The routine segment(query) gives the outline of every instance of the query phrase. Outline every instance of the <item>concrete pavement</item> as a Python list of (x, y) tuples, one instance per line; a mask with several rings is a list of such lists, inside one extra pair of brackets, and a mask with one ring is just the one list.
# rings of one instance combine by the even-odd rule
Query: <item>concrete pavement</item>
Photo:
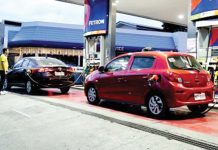
[[(31, 150), (40, 149), (44, 150), (51, 149), (58, 150), (73, 149), (79, 149), (83, 150), (90, 149), (128, 149), (139, 149), (137, 150), (146, 149), (200, 149), (211, 146), (218, 149), (218, 137), (212, 135), (208, 135), (180, 128), (161, 123), (159, 120), (147, 119), (141, 119), (141, 117), (135, 117), (107, 109), (99, 109), (95, 106), (82, 104), (77, 102), (66, 101), (59, 97), (53, 97), (41, 95), (41, 94), (32, 96), (26, 95), (21, 92), (11, 93), (0, 97), (0, 145), (0, 149), (9, 150), (18, 149), (26, 149)], [(196, 144), (191, 144), (190, 141), (193, 142), (200, 142)], [(205, 146), (201, 146), (202, 143)]]

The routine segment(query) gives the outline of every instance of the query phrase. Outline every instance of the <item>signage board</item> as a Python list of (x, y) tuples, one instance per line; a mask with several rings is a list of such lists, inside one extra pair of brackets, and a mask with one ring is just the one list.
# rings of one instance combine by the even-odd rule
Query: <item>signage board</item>
[(210, 17), (218, 16), (218, 0), (192, 0), (192, 5), (191, 20), (197, 20)]
[(108, 33), (109, 12), (109, 0), (84, 0), (85, 9), (84, 26), (84, 36), (99, 35), (104, 35)]
[(218, 28), (213, 28), (211, 29), (210, 38), (210, 45), (211, 47), (216, 46), (218, 46)]

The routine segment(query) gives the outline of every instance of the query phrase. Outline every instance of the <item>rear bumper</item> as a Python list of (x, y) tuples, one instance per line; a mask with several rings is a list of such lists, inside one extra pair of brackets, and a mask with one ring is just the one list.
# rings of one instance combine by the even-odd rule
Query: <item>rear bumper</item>
[(45, 88), (56, 88), (69, 87), (73, 85), (73, 81), (69, 79), (63, 79), (47, 78), (34, 78), (34, 85), (38, 87)]
[[(205, 87), (203, 87), (187, 88), (179, 84), (173, 85), (175, 84), (173, 82), (171, 85), (171, 94), (167, 94), (167, 98), (168, 106), (172, 108), (174, 107), (178, 107), (186, 105), (193, 105), (208, 104), (213, 102), (214, 98), (214, 86), (213, 84), (209, 84)], [(205, 93), (206, 99), (202, 100), (195, 100), (194, 94), (198, 94), (201, 93)]]

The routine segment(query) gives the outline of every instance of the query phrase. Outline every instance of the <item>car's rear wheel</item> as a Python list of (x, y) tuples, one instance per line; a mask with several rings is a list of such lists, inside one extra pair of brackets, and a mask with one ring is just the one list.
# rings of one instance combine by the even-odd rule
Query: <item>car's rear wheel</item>
[(10, 91), (12, 86), (11, 85), (7, 85), (6, 89), (5, 87), (6, 90)]
[(154, 117), (159, 118), (165, 117), (167, 113), (169, 110), (169, 109), (162, 95), (154, 93), (150, 95), (147, 100), (147, 109), (148, 113)]
[(5, 80), (5, 83), (3, 89), (10, 90), (11, 90), (11, 86), (12, 87), (8, 82), (8, 80)]
[(63, 94), (67, 94), (69, 92), (70, 88), (71, 87), (63, 87), (65, 88), (60, 88), (61, 93)]
[(29, 80), (27, 80), (25, 86), (25, 87), (27, 94), (32, 94), (33, 92), (33, 85), (31, 81)]
[(92, 86), (90, 86), (89, 88), (88, 86), (87, 93), (87, 99), (90, 104), (94, 104), (95, 105), (99, 103), (100, 101), (99, 97), (98, 96), (97, 90)]
[(203, 104), (201, 105), (189, 105), (187, 106), (190, 111), (196, 114), (200, 114), (207, 110), (208, 106), (208, 104)]

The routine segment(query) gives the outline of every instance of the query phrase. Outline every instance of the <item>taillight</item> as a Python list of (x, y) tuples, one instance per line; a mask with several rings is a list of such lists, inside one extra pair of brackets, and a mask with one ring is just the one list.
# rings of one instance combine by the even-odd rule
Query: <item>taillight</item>
[(53, 69), (47, 68), (35, 68), (30, 70), (32, 74), (33, 73), (38, 73), (51, 72), (53, 71)]
[(44, 68), (39, 68), (37, 72), (45, 72)]
[(49, 72), (54, 71), (52, 69), (48, 68), (40, 68), (39, 67), (38, 72)]
[(170, 72), (165, 75), (167, 79), (173, 82), (175, 82), (182, 83), (183, 81), (180, 75), (172, 72)]
[(75, 69), (73, 68), (69, 68), (68, 67), (67, 72), (71, 72), (71, 73), (75, 72)]

